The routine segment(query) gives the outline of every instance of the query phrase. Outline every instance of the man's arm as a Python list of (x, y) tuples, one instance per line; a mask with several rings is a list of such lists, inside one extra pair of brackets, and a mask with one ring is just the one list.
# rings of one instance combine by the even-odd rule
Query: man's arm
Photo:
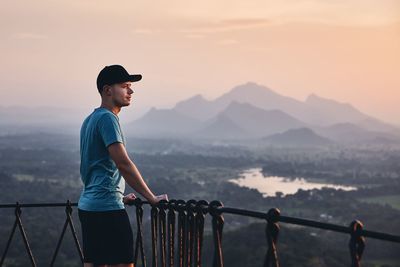
[(114, 161), (117, 167), (126, 181), (133, 189), (139, 193), (145, 198), (152, 204), (156, 204), (158, 201), (143, 179), (139, 171), (128, 155), (124, 145), (121, 143), (117, 142), (108, 146), (108, 151), (112, 160)]

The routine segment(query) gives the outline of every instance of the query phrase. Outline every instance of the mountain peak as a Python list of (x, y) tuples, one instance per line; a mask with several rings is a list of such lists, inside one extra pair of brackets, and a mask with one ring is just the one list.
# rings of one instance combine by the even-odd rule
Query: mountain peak
[(197, 94), (192, 97), (187, 100), (203, 101), (207, 101), (206, 100), (203, 96), (204, 95), (198, 94)]
[(276, 94), (271, 89), (265, 86), (257, 84), (257, 83), (249, 81), (243, 84), (233, 87), (229, 93), (236, 93), (241, 92), (245, 94), (254, 93), (266, 93), (266, 92)]
[(196, 119), (203, 120), (208, 117), (208, 116), (205, 111), (205, 110), (212, 109), (212, 105), (210, 101), (206, 100), (202, 95), (198, 94), (196, 95), (191, 97), (185, 100), (183, 100), (179, 102), (175, 105), (174, 109), (186, 115)]
[(308, 96), (305, 101), (306, 102), (315, 101), (313, 100), (323, 99), (314, 93), (312, 93), (309, 95)]
[(249, 81), (241, 85), (246, 86), (256, 86), (258, 87), (263, 86), (255, 82)]
[(313, 105), (327, 105), (325, 104), (334, 105), (340, 105), (345, 106), (348, 108), (354, 109), (355, 108), (351, 105), (347, 103), (341, 102), (334, 100), (326, 98), (321, 97), (317, 95), (314, 92), (307, 97), (305, 102), (308, 104)]
[(148, 113), (152, 113), (157, 112), (158, 109), (155, 107), (151, 107), (148, 111)]
[(185, 106), (186, 105), (201, 104), (205, 102), (208, 102), (201, 94), (197, 94), (187, 99), (181, 101), (176, 104), (175, 107)]
[(276, 102), (281, 96), (273, 91), (267, 87), (258, 84), (253, 82), (248, 82), (243, 84), (233, 87), (230, 91), (217, 98), (214, 102), (219, 106), (223, 106), (224, 108), (229, 105), (232, 101), (236, 101), (241, 103), (245, 102), (250, 103), (256, 106), (261, 107), (265, 106), (266, 102), (270, 103)]

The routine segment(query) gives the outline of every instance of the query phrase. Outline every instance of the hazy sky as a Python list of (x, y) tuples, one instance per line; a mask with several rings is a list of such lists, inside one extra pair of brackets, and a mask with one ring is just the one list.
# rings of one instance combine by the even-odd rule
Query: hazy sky
[(351, 103), (362, 111), (400, 126), (400, 1), (378, 0), (316, 0), (236, 1), (232, 0), (136, 1), (61, 0), (55, 1), (10, 1), (2, 0), (0, 12), (0, 39), (1, 63), (0, 67), (1, 93), (0, 106), (56, 106), (91, 109), (99, 104), (99, 96), (95, 84), (97, 74), (105, 65), (122, 64), (132, 73), (141, 73), (144, 80), (134, 84), (136, 88), (134, 103), (126, 111), (136, 115), (152, 106), (169, 107), (178, 101), (196, 94), (201, 94), (211, 100), (237, 85), (252, 81), (269, 87), (276, 92), (302, 100), (312, 93), (328, 98)]

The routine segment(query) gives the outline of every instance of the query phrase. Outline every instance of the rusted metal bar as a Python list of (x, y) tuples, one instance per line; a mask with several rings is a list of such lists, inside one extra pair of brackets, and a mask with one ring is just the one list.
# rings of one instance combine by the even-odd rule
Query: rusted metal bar
[[(18, 207), (23, 208), (42, 207), (65, 207), (66, 205), (66, 203), (65, 202), (61, 203), (21, 203), (17, 202), (17, 204), (0, 204), (0, 208), (14, 208)], [(74, 202), (70, 203), (71, 206), (77, 206), (78, 204)]]
[(193, 250), (194, 244), (194, 230), (195, 224), (194, 226), (195, 221), (195, 217), (194, 208), (196, 204), (196, 200), (190, 199), (192, 200), (187, 201), (186, 205), (187, 215), (187, 219), (186, 217), (187, 222), (186, 233), (186, 245), (187, 243), (186, 249), (185, 266), (188, 267), (192, 267)]
[(151, 230), (152, 250), (152, 267), (156, 267), (158, 266), (158, 262), (157, 243), (157, 239), (158, 233), (157, 235), (158, 221), (158, 207), (155, 205), (153, 205), (151, 209)]
[(32, 266), (36, 266), (32, 251), (29, 244), (25, 230), (22, 224), (22, 221), (20, 217), (22, 211), (18, 204), (18, 203), (17, 204), (18, 206), (16, 207), (15, 212), (17, 223), (19, 227), (25, 246), (27, 252)]
[(168, 225), (167, 232), (168, 245), (167, 247), (168, 253), (167, 251), (168, 259), (168, 266), (170, 267), (174, 267), (174, 260), (175, 252), (174, 254), (175, 238), (175, 212), (174, 207), (176, 203), (176, 200), (172, 199), (170, 200), (169, 201), (168, 206), (167, 225)]
[(4, 262), (6, 256), (11, 243), (13, 237), (17, 226), (17, 218), (14, 223), (9, 237), (4, 251), (0, 262), (0, 266), (2, 266)]
[(184, 259), (186, 243), (185, 237), (186, 227), (186, 220), (185, 201), (183, 200), (179, 200), (177, 201), (178, 221), (178, 253), (179, 267), (183, 267), (184, 265)]
[(2, 256), (1, 263), (0, 261), (0, 266), (2, 266), (4, 262), (6, 256), (13, 237), (17, 226), (18, 226), (19, 229), (21, 233), (26, 250), (28, 254), (29, 259), (32, 265), (32, 266), (36, 266), (36, 263), (31, 249), (28, 240), (25, 230), (22, 223), (21, 217), (20, 217), (22, 212), (21, 209), (19, 202), (18, 201), (15, 205), (15, 211), (14, 213), (16, 218), (6, 246), (6, 248)]
[(218, 207), (222, 207), (223, 206), (221, 202), (217, 200), (215, 200), (210, 203), (209, 207), (209, 211), (212, 217), (212, 225), (214, 241), (214, 252), (213, 267), (223, 267), (224, 261), (223, 262), (222, 243), (222, 234), (224, 222), (224, 219), (221, 213), (218, 209)]
[(361, 230), (360, 233), (363, 237), (365, 237), (387, 241), (393, 242), (400, 243), (400, 236), (398, 236), (390, 234), (378, 232), (366, 230)]
[(201, 263), (203, 236), (205, 215), (208, 209), (208, 202), (204, 200), (201, 200), (197, 202), (196, 206), (195, 233), (194, 239), (195, 247), (195, 253), (194, 266), (199, 267), (201, 267), (202, 263)]
[(76, 247), (82, 263), (84, 259), (82, 250), (80, 245), (78, 239), (74, 225), (72, 219), (72, 208), (71, 203), (69, 200), (67, 201), (66, 212), (67, 218), (70, 228), (75, 244)]
[(363, 227), (363, 225), (360, 221), (356, 220), (352, 222), (351, 223), (349, 227), (349, 228), (351, 232), (351, 237), (349, 242), (349, 246), (351, 259), (351, 267), (361, 267), (361, 259), (365, 246), (365, 238), (361, 235), (361, 231)]
[(267, 215), (268, 219), (267, 218), (266, 234), (268, 246), (268, 248), (265, 259), (264, 263), (264, 267), (279, 267), (279, 263), (278, 258), (276, 244), (280, 228), (278, 224), (278, 220), (280, 212), (278, 208), (274, 208), (269, 210)]
[(167, 202), (166, 200), (162, 200), (158, 203), (159, 211), (159, 225), (160, 245), (160, 259), (161, 265), (162, 267), (166, 267), (166, 218), (166, 213), (165, 211)]
[(82, 264), (84, 259), (82, 250), (73, 224), (72, 217), (71, 218), (72, 211), (71, 202), (68, 200), (66, 204), (65, 213), (66, 211), (66, 218), (61, 235), (59, 239), (57, 244), (56, 249), (53, 255), (50, 266), (54, 266), (55, 260), (57, 256), (60, 247), (68, 225), (70, 226), (71, 232), (80, 257)]
[(68, 220), (66, 219), (60, 236), (59, 240), (58, 240), (56, 248), (51, 261), (50, 266), (54, 266), (55, 260), (56, 258), (60, 247), (66, 230), (68, 225)]
[(134, 260), (134, 265), (137, 266), (137, 262), (139, 251), (141, 255), (142, 267), (146, 267), (146, 259), (144, 251), (143, 242), (143, 231), (142, 233), (143, 226), (142, 222), (143, 216), (143, 209), (142, 205), (143, 203), (140, 198), (136, 198), (133, 203), (134, 206), (135, 204), (136, 212), (137, 231), (135, 247)]

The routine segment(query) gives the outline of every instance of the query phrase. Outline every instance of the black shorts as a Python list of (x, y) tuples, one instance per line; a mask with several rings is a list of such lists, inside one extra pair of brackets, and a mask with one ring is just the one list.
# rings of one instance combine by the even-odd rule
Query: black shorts
[(82, 232), (83, 246), (84, 262), (89, 263), (93, 263), (97, 265), (104, 264), (115, 264), (132, 263), (134, 262), (133, 247), (133, 234), (128, 215), (125, 209), (106, 211), (85, 211), (78, 208), (78, 213), (81, 224)]

